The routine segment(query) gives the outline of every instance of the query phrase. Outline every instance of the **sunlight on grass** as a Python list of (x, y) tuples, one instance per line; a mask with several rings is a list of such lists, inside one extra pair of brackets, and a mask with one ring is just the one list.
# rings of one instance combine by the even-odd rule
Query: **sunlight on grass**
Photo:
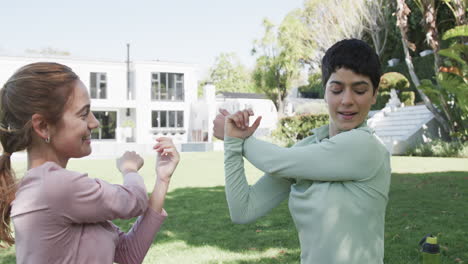
[(396, 156), (392, 156), (391, 161), (392, 173), (419, 173), (432, 172), (455, 171), (463, 171), (468, 172), (468, 158), (449, 158), (427, 157), (414, 157)]
[[(214, 246), (205, 246), (195, 247), (188, 245), (182, 241), (175, 241), (177, 242), (165, 243), (166, 244), (156, 246), (156, 250), (152, 249), (145, 259), (144, 263), (165, 263), (169, 264), (192, 263), (237, 263), (241, 261), (249, 261), (254, 262), (259, 261), (262, 259), (276, 259), (287, 252), (287, 249), (277, 248), (270, 248), (265, 251), (258, 251), (254, 249), (243, 252), (232, 252), (228, 250), (224, 250)], [(297, 253), (299, 250), (289, 250), (293, 253)], [(177, 255), (173, 254), (174, 251), (178, 252)]]

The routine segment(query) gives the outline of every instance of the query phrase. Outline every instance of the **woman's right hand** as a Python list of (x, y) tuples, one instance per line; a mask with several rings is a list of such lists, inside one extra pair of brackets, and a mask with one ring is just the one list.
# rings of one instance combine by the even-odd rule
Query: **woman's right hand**
[(158, 143), (153, 147), (158, 153), (156, 164), (157, 181), (161, 181), (164, 182), (169, 183), (170, 179), (178, 164), (180, 157), (178, 152), (171, 138), (165, 137), (161, 137), (156, 139)]
[(250, 127), (249, 124), (249, 117), (255, 115), (251, 109), (245, 109), (247, 110), (239, 111), (226, 117), (225, 124), (225, 135), (230, 137), (234, 137), (244, 139), (252, 135), (260, 125), (261, 117), (260, 115)]
[(132, 172), (136, 172), (143, 166), (144, 162), (143, 158), (134, 151), (126, 151), (121, 157), (116, 160), (116, 164), (117, 168), (121, 173), (125, 175), (127, 173)]

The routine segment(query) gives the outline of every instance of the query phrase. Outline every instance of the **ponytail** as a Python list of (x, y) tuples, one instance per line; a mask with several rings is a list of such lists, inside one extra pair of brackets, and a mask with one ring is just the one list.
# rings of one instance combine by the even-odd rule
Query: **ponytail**
[[(14, 173), (11, 167), (11, 153), (5, 152), (0, 156), (0, 222), (0, 242), (4, 242), (8, 246), (14, 244), (14, 240), (10, 224), (10, 215), (11, 207), (10, 205), (14, 198), (16, 190), (16, 181)], [(4, 247), (1, 245), (0, 243), (0, 247)]]

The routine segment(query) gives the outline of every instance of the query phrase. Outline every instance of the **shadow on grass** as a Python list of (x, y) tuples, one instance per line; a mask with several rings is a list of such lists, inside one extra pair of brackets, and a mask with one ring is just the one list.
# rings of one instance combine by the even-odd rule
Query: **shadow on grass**
[(466, 251), (468, 243), (468, 172), (439, 172), (437, 173), (411, 174), (393, 174), (386, 215), (385, 240), (385, 263), (405, 264), (414, 263), (420, 263), (420, 255), (418, 243), (423, 236), (429, 233), (437, 235), (441, 247), (442, 263), (462, 263), (457, 260), (468, 262), (468, 251)]
[[(298, 249), (299, 244), (295, 227), (285, 201), (266, 216), (253, 223), (240, 225), (231, 223), (225, 196), (224, 187), (211, 187), (209, 188), (185, 188), (177, 189), (168, 195), (165, 206), (169, 216), (154, 243), (162, 243), (181, 240), (191, 246), (212, 246), (231, 251), (239, 252), (248, 250), (257, 251), (263, 251), (271, 248)], [(133, 221), (125, 221), (119, 220), (114, 222), (125, 230), (129, 229)], [(300, 259), (297, 254), (294, 259)]]

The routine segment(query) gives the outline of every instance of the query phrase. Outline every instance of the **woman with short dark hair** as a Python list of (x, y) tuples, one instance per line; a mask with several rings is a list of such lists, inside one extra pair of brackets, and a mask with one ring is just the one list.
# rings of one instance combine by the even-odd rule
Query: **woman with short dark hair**
[[(385, 210), (387, 205), (391, 171), (390, 166), (390, 154), (371, 129), (365, 124), (371, 105), (375, 103), (381, 73), (378, 56), (365, 42), (354, 39), (339, 41), (327, 51), (322, 61), (322, 76), (330, 119), (329, 124), (313, 130), (314, 134), (304, 139), (291, 148), (282, 148), (270, 143), (258, 140), (251, 136), (258, 126), (260, 117), (249, 127), (249, 117), (254, 114), (249, 110), (240, 111), (230, 116), (225, 110), (214, 120), (214, 135), (220, 138), (224, 137), (225, 157), (226, 194), (232, 221), (238, 223), (246, 223), (258, 219), (289, 197), (289, 209), (298, 231), (301, 248), (301, 263), (313, 264), (322, 263), (344, 264), (383, 263)], [(252, 186), (248, 185), (244, 171), (243, 156), (259, 169), (266, 174)]]

